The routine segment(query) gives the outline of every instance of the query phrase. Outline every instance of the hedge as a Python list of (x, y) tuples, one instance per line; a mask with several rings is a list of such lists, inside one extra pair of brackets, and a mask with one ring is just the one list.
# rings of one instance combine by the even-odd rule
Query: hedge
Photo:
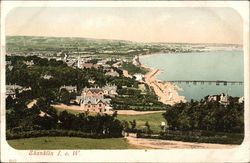
[[(19, 132), (15, 133), (8, 131), (6, 133), (6, 139), (9, 140), (13, 139), (30, 138), (35, 137), (52, 136), (63, 136), (74, 137), (91, 138), (109, 138), (116, 137), (114, 136), (112, 136), (103, 134), (99, 134), (87, 133), (79, 131), (67, 130), (34, 130), (32, 131)], [(119, 137), (119, 136), (115, 136), (117, 137)], [(120, 137), (122, 137), (121, 135)]]
[(241, 144), (244, 138), (244, 134), (229, 134), (210, 136), (189, 136), (168, 134), (164, 134), (156, 136), (151, 136), (147, 134), (138, 133), (137, 136), (139, 138), (145, 138), (156, 139), (171, 140), (189, 142), (207, 143), (230, 144)]

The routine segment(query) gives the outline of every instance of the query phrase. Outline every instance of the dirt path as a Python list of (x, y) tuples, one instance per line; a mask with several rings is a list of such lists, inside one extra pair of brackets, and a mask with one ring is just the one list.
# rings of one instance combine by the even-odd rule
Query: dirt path
[(141, 111), (127, 110), (119, 110), (117, 111), (118, 115), (122, 114), (131, 115), (139, 115), (148, 114), (157, 113), (166, 112), (164, 111)]
[(240, 145), (233, 145), (219, 144), (201, 143), (176, 141), (167, 140), (155, 139), (136, 138), (135, 135), (131, 135), (130, 133), (130, 136), (126, 137), (129, 143), (136, 146), (137, 145), (145, 147), (145, 149), (167, 149), (218, 149), (227, 148), (225, 149), (237, 147)]
[(72, 105), (58, 104), (55, 104), (51, 105), (51, 106), (63, 109), (67, 109), (72, 110), (81, 111), (82, 109), (80, 106), (76, 105)]
[[(122, 114), (131, 115), (138, 115), (149, 114), (153, 113), (166, 112), (164, 111), (143, 111), (127, 110), (117, 110), (118, 115)], [(70, 110), (83, 111), (81, 107), (77, 105), (73, 105), (57, 104), (56, 105), (54, 104), (52, 105), (51, 106), (63, 109), (67, 109), (65, 110), (69, 109)], [(112, 114), (111, 112), (110, 114)]]

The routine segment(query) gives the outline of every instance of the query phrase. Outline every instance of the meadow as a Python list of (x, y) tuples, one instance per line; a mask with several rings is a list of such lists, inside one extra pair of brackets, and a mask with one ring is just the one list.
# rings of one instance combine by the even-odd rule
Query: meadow
[[(151, 130), (153, 130), (153, 132), (160, 132), (161, 130), (160, 126), (161, 122), (165, 122), (165, 120), (162, 115), (164, 113), (151, 113), (151, 114), (133, 115), (118, 114), (117, 118), (122, 121), (122, 120), (129, 121), (127, 122), (131, 121), (136, 120), (136, 123), (137, 129), (141, 129), (145, 128), (145, 124), (148, 120), (148, 122), (150, 126)], [(67, 109), (67, 110), (68, 112), (74, 114), (82, 113), (82, 111), (72, 110)], [(56, 106), (56, 109), (59, 113), (65, 110), (66, 110), (66, 109), (57, 108)], [(94, 113), (90, 113), (90, 115), (93, 114), (94, 116)]]
[(162, 115), (164, 113), (152, 113), (150, 114), (134, 115), (118, 115), (117, 119), (122, 120), (131, 121), (136, 120), (136, 123), (137, 129), (142, 129), (146, 127), (145, 124), (148, 120), (148, 122), (152, 131), (155, 132), (159, 132), (161, 131), (160, 124), (161, 126), (161, 122), (165, 122), (165, 120)]
[(142, 148), (142, 147), (129, 144), (125, 138), (116, 138), (96, 139), (88, 138), (68, 137), (39, 137), (37, 138), (26, 138), (22, 139), (8, 140), (9, 145), (16, 149), (22, 150), (37, 149), (41, 150), (46, 149), (46, 150), (63, 149), (135, 149)]

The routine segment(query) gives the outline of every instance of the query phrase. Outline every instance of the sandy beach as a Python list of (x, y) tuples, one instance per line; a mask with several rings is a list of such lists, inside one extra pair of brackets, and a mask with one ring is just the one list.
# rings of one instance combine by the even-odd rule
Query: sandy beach
[[(157, 75), (164, 71), (161, 70), (152, 68), (140, 63), (141, 66), (145, 68), (150, 70), (145, 76), (145, 83), (147, 84), (154, 90), (158, 97), (161, 102), (165, 104), (173, 105), (182, 101), (182, 102), (186, 102), (185, 98), (184, 96), (180, 96), (177, 91), (179, 90), (183, 90), (176, 85), (170, 82), (165, 82), (165, 83), (159, 80), (157, 80)], [(142, 57), (153, 56), (159, 54), (163, 54), (161, 53), (153, 53), (155, 54), (144, 55), (140, 55), (140, 57)], [(134, 57), (133, 61), (135, 59)]]

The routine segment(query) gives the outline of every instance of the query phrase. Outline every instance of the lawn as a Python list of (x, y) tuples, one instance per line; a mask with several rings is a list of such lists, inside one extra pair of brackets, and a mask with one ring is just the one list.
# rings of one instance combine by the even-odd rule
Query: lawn
[(83, 111), (74, 110), (68, 109), (63, 109), (58, 107), (54, 107), (58, 112), (59, 113), (66, 110), (68, 113), (76, 114), (85, 112)]
[(88, 138), (68, 137), (40, 137), (36, 138), (28, 138), (22, 139), (8, 140), (8, 143), (14, 148), (23, 150), (38, 149), (36, 150), (49, 149), (51, 150), (56, 149), (141, 149), (142, 147), (129, 144), (125, 138), (116, 138), (96, 139)]
[(161, 122), (165, 121), (165, 120), (162, 115), (163, 113), (163, 112), (161, 113), (155, 113), (139, 115), (118, 115), (118, 119), (121, 120), (131, 121), (136, 120), (137, 125), (137, 129), (143, 129), (144, 124), (145, 126), (145, 124), (147, 120), (151, 128), (154, 132), (160, 132), (161, 130), (160, 126)]
[[(117, 119), (122, 120), (131, 121), (136, 120), (137, 125), (137, 129), (143, 129), (144, 124), (145, 126), (146, 121), (148, 121), (151, 128), (154, 132), (160, 132), (161, 130), (160, 126), (161, 122), (165, 121), (165, 120), (162, 115), (163, 113), (163, 112), (161, 113), (155, 113), (139, 115), (118, 115)], [(82, 111), (78, 111), (66, 109), (57, 108), (55, 107), (58, 112), (62, 112), (62, 111), (66, 110), (70, 113), (75, 114), (82, 113)], [(95, 115), (95, 113), (90, 113), (90, 115)]]

